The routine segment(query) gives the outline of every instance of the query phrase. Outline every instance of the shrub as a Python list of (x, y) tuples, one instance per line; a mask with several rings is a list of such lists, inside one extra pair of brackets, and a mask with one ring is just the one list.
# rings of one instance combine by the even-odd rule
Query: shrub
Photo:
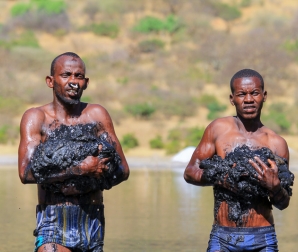
[(83, 96), (81, 99), (82, 102), (91, 103), (92, 102), (92, 98), (89, 96)]
[(140, 104), (135, 104), (127, 105), (125, 108), (126, 111), (136, 117), (147, 118), (149, 118), (155, 111), (155, 107), (152, 105), (148, 103), (138, 103)]
[(134, 28), (135, 31), (143, 33), (166, 31), (172, 33), (178, 30), (181, 26), (179, 21), (175, 16), (171, 15), (170, 15), (164, 20), (149, 16), (142, 18), (139, 22)]
[(187, 130), (187, 134), (185, 140), (185, 146), (197, 146), (202, 138), (204, 132), (204, 128), (194, 127)]
[(61, 13), (65, 10), (66, 6), (64, 2), (65, 1), (59, 0), (32, 0), (32, 2), (36, 4), (37, 9), (46, 13), (50, 15), (54, 14), (58, 14)]
[(248, 7), (252, 4), (251, 0), (242, 0), (240, 3), (240, 7)]
[(169, 142), (165, 145), (166, 154), (174, 154), (181, 150), (181, 142), (176, 140), (173, 140)]
[(23, 15), (31, 11), (32, 12), (40, 11), (45, 13), (49, 15), (63, 13), (61, 12), (65, 11), (66, 5), (63, 0), (31, 0), (30, 3), (16, 3), (11, 9), (11, 15), (14, 17)]
[(217, 12), (217, 15), (226, 21), (231, 21), (237, 19), (237, 18), (241, 17), (241, 12), (236, 6), (232, 6), (227, 4), (221, 3), (216, 3), (214, 6)]
[(163, 48), (165, 44), (164, 42), (158, 39), (152, 39), (150, 40), (144, 40), (140, 42), (138, 46), (139, 46), (140, 51), (146, 53), (154, 52), (158, 50)]
[(9, 138), (8, 135), (8, 130), (10, 127), (6, 125), (5, 125), (1, 127), (0, 128), (0, 142), (1, 144), (5, 144), (7, 143)]
[(158, 134), (155, 138), (151, 139), (149, 143), (151, 148), (154, 149), (162, 149), (164, 146), (164, 142), (163, 144), (162, 137), (159, 135)]
[(19, 3), (15, 4), (11, 9), (10, 12), (13, 17), (18, 16), (20, 16), (26, 13), (30, 10), (31, 5), (27, 3)]
[(137, 139), (133, 134), (129, 133), (125, 135), (124, 135), (121, 141), (120, 140), (123, 149), (126, 150), (134, 148), (138, 146), (139, 144)]
[(289, 133), (289, 132), (291, 125), (291, 124), (287, 118), (286, 113), (286, 109), (287, 105), (283, 103), (273, 103), (269, 108), (269, 112), (263, 116), (264, 123), (270, 125), (270, 129), (271, 128), (279, 133)]
[(183, 139), (182, 130), (178, 128), (175, 128), (169, 131), (167, 139), (169, 140), (165, 145), (165, 149), (167, 154), (172, 154), (176, 153), (180, 150), (182, 145), (181, 143)]
[(224, 105), (219, 104), (216, 100), (215, 102), (209, 103), (207, 107), (209, 111), (208, 116), (207, 114), (207, 118), (210, 120), (213, 120), (217, 118), (218, 116), (219, 118), (220, 112), (225, 111), (227, 107)]
[(31, 31), (25, 31), (15, 38), (9, 41), (0, 40), (0, 46), (5, 48), (8, 49), (9, 49), (16, 46), (21, 46), (37, 48), (39, 47), (38, 41), (35, 36), (35, 34)]
[(215, 96), (209, 95), (202, 95), (199, 100), (199, 103), (205, 107), (209, 110), (207, 117), (209, 120), (213, 120), (220, 116), (220, 112), (221, 112), (225, 111), (227, 107), (225, 105), (221, 105), (217, 100)]
[(11, 14), (13, 17), (12, 21), (6, 26), (7, 30), (13, 30), (18, 27), (22, 27), (28, 29), (33, 29), (51, 32), (58, 30), (68, 31), (70, 26), (70, 22), (66, 13), (66, 6), (63, 0), (31, 0), (29, 4), (18, 3), (13, 6), (11, 10)]
[(100, 36), (104, 36), (112, 38), (116, 38), (117, 37), (119, 32), (119, 28), (116, 24), (112, 23), (105, 23), (95, 24), (96, 23), (92, 24), (91, 25), (84, 28), (85, 29), (92, 32), (96, 35)]

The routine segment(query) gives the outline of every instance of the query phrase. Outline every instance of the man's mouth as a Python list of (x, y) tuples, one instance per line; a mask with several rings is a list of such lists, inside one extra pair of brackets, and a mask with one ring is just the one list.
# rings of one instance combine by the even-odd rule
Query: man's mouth
[(246, 112), (253, 112), (257, 109), (256, 108), (255, 106), (247, 106), (243, 107), (243, 110)]
[(70, 85), (71, 89), (68, 89), (67, 92), (70, 96), (77, 96), (78, 94), (79, 86), (78, 84), (70, 83), (69, 82), (69, 87)]

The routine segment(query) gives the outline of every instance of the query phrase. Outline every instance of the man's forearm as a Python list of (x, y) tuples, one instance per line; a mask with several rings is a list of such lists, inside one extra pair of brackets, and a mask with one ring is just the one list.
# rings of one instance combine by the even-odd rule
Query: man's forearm
[(278, 208), (280, 210), (282, 210), (288, 207), (290, 199), (290, 197), (287, 192), (281, 185), (280, 188), (277, 192), (273, 193), (270, 196), (270, 200), (274, 206)]

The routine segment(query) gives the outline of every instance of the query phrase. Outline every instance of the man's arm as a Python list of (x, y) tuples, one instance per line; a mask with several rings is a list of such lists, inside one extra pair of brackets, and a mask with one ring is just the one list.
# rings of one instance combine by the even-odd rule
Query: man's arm
[(40, 143), (41, 139), (41, 135), (42, 127), (44, 120), (45, 116), (42, 110), (37, 108), (33, 108), (26, 111), (23, 116), (20, 125), (20, 142), (18, 152), (18, 168), (20, 180), (25, 184), (28, 183), (37, 183), (31, 171), (30, 166), (30, 160), (33, 155), (36, 146)]
[[(261, 184), (264, 188), (268, 189), (269, 193), (270, 200), (275, 207), (281, 210), (287, 208), (289, 204), (290, 198), (287, 191), (281, 186), (280, 180), (278, 176), (278, 168), (275, 162), (269, 159), (268, 160), (269, 166), (266, 165), (259, 157), (255, 157), (254, 160), (249, 161), (253, 167), (254, 167), (258, 174), (258, 178)], [(271, 148), (274, 152), (277, 156), (285, 158), (289, 162), (289, 154), (288, 147), (286, 142), (282, 137), (277, 136), (272, 139), (271, 144)]]
[(121, 159), (121, 163), (119, 168), (120, 168), (122, 172), (118, 176), (113, 182), (113, 186), (114, 186), (128, 179), (129, 175), (129, 167), (124, 154), (120, 143), (116, 135), (111, 117), (110, 116), (106, 109), (99, 105), (90, 105), (90, 116), (93, 118), (102, 125), (102, 132), (99, 133), (101, 133), (106, 132), (111, 140), (115, 145), (115, 149)]
[(207, 127), (199, 144), (195, 150), (188, 165), (187, 166), (184, 173), (184, 178), (186, 182), (194, 185), (202, 186), (206, 186), (213, 185), (205, 179), (203, 175), (204, 171), (204, 170), (200, 168), (200, 164), (201, 160), (203, 160), (207, 158), (211, 158), (212, 156), (216, 154), (215, 141), (214, 130), (214, 124), (217, 122), (215, 121), (212, 123)]

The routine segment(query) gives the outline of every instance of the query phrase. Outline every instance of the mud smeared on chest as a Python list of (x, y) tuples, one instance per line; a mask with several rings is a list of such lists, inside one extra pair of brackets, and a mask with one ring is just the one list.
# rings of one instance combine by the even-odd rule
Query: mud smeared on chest
[[(104, 133), (97, 137), (97, 124), (77, 124), (79, 125), (70, 126), (62, 125), (50, 132), (45, 142), (38, 145), (31, 160), (31, 168), (33, 175), (39, 184), (42, 184), (44, 189), (53, 192), (60, 192), (60, 188), (63, 186), (75, 186), (77, 190), (84, 192), (84, 191), (110, 189), (117, 174), (122, 172), (120, 165), (121, 160), (114, 147), (114, 143), (110, 139), (107, 133)], [(47, 184), (45, 182), (47, 178), (52, 177), (71, 167), (79, 165), (87, 156), (97, 156), (100, 158), (110, 157), (110, 160), (108, 164), (108, 171), (104, 173), (102, 179), (86, 176), (77, 176), (73, 175), (73, 177), (65, 180), (62, 182), (58, 182)], [(99, 153), (98, 146), (102, 144), (102, 149)]]
[[(208, 181), (215, 184), (214, 189), (215, 204), (214, 209), (215, 220), (216, 220), (220, 204), (225, 201), (228, 205), (228, 218), (239, 226), (243, 225), (245, 218), (248, 214), (250, 209), (256, 204), (261, 201), (268, 204), (269, 208), (271, 205), (268, 199), (269, 194), (268, 190), (261, 186), (259, 184), (257, 177), (258, 174), (249, 162), (249, 159), (253, 159), (256, 155), (267, 165), (269, 166), (268, 159), (274, 160), (278, 167), (278, 176), (281, 182), (281, 186), (287, 191), (290, 196), (292, 195), (292, 191), (291, 187), (293, 184), (294, 176), (288, 169), (288, 164), (286, 159), (274, 155), (270, 149), (264, 148), (252, 150), (244, 144), (242, 147), (238, 147), (232, 152), (228, 153), (224, 159), (216, 155), (209, 159), (202, 160), (200, 167), (204, 170), (203, 177)], [(225, 180), (234, 189), (228, 190), (217, 184), (223, 184)]]

